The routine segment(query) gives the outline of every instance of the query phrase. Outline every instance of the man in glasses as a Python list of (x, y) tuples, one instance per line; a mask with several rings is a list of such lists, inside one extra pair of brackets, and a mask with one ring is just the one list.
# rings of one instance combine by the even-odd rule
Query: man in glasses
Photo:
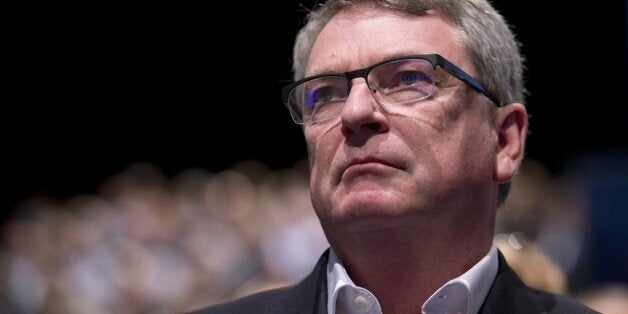
[(525, 286), (505, 262), (492, 242), (497, 208), (507, 196), (511, 181), (522, 161), (528, 124), (522, 79), (522, 60), (514, 37), (502, 17), (484, 0), (330, 1), (311, 12), (295, 43), (293, 65), (295, 82), (284, 88), (283, 97), (294, 121), (302, 126), (309, 153), (312, 202), (331, 247), (321, 258), (311, 274), (295, 286), (254, 295), (247, 298), (209, 308), (209, 312), (228, 313), (579, 313), (592, 311), (566, 298), (534, 290)]

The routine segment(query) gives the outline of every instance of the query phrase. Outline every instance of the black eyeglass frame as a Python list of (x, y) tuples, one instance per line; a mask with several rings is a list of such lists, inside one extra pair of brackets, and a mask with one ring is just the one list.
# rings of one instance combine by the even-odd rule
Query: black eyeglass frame
[(292, 90), (302, 83), (325, 76), (344, 76), (349, 81), (359, 77), (363, 78), (368, 82), (367, 77), (371, 70), (383, 64), (396, 61), (408, 59), (421, 59), (429, 61), (435, 70), (437, 65), (439, 66), (449, 73), (457, 78), (478, 92), (484, 95), (499, 108), (502, 105), (495, 96), (483, 87), (478, 81), (451, 62), (438, 54), (417, 54), (398, 57), (379, 62), (362, 69), (341, 73), (327, 73), (315, 75), (298, 80), (282, 88), (282, 99), (284, 103), (290, 110), (289, 97)]

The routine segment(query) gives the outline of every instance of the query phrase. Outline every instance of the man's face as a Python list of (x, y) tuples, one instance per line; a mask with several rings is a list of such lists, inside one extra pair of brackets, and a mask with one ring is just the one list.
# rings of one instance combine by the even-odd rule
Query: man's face
[[(408, 105), (412, 108), (402, 114), (387, 111), (376, 102), (362, 78), (353, 79), (350, 93), (339, 118), (304, 126), (311, 167), (311, 193), (314, 207), (325, 229), (358, 232), (407, 224), (416, 225), (416, 221), (431, 222), (433, 217), (449, 217), (459, 219), (465, 210), (491, 206), (495, 201), (496, 184), (492, 181), (497, 135), (491, 123), (491, 104), (484, 97), (451, 76), (444, 84), (436, 86), (436, 90), (430, 98)], [(344, 72), (362, 68), (396, 56), (424, 53), (438, 53), (454, 63), (473, 76), (477, 76), (462, 46), (456, 42), (451, 25), (434, 11), (425, 16), (407, 16), (379, 9), (367, 4), (360, 4), (336, 14), (325, 27), (314, 44), (307, 67), (306, 76), (327, 72)]]

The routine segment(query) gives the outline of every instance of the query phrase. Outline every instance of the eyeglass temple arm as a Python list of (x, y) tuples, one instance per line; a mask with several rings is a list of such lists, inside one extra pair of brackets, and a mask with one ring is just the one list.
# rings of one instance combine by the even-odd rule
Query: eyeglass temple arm
[(475, 90), (483, 94), (496, 105), (499, 107), (502, 104), (492, 94), (482, 87), (482, 86), (479, 82), (445, 58), (440, 57), (439, 62), (443, 67), (443, 69), (456, 77), (471, 87)]

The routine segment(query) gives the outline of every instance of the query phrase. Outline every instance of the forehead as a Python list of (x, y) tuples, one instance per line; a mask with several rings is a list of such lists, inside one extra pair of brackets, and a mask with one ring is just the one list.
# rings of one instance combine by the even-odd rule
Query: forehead
[(329, 72), (348, 71), (365, 67), (378, 62), (397, 56), (424, 53), (437, 53), (459, 65), (465, 64), (465, 57), (464, 50), (455, 38), (452, 25), (436, 11), (429, 11), (423, 16), (409, 15), (376, 6), (367, 2), (363, 2), (342, 10), (332, 17), (318, 36), (312, 48), (306, 69), (306, 76)]

